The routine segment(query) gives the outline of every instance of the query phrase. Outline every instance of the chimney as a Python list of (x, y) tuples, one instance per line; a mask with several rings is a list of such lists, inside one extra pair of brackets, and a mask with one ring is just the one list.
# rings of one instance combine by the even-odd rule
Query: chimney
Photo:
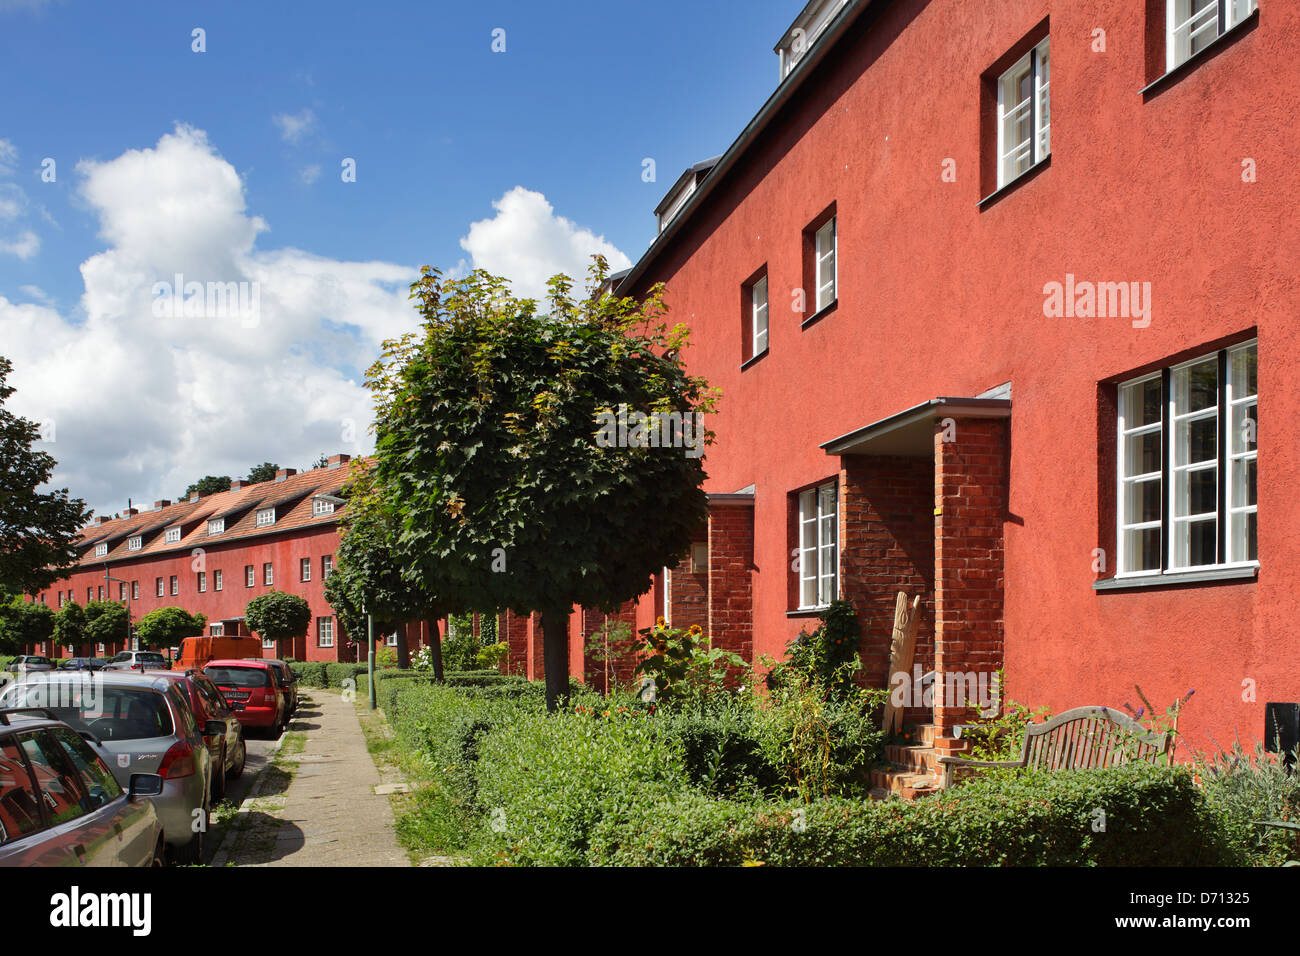
[(230, 491), (238, 491), (247, 486), (250, 483), (244, 479), (236, 479), (231, 481), (230, 487)]
[(328, 457), (328, 469), (337, 469), (350, 461), (350, 455), (344, 454), (339, 454)]
[(189, 498), (189, 502), (197, 502), (201, 497), (199, 492), (196, 491), (191, 494)]
[(159, 511), (170, 506), (172, 502), (168, 498), (153, 502), (153, 511)]
[(277, 470), (275, 477), (275, 481), (280, 482), (285, 480), (289, 477), (296, 475), (296, 469), (288, 468)]
[(124, 513), (124, 517), (132, 517), (138, 514), (139, 510), (132, 507), (128, 507)]
[(97, 515), (95, 523), (101, 526), (111, 520), (109, 516), (105, 515)]

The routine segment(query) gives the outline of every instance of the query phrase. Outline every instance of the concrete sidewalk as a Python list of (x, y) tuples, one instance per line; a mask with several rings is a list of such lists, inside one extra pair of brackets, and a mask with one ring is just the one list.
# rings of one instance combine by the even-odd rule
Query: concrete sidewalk
[[(289, 742), (277, 760), (293, 772), (287, 787), (276, 786), (272, 775), (268, 790), (250, 799), (241, 811), (241, 829), (227, 860), (240, 866), (411, 866), (410, 860), (399, 845), (393, 832), (393, 815), (389, 799), (373, 792), (381, 778), (369, 753), (354, 706), (335, 691), (307, 690), (285, 738)], [(294, 754), (294, 734), (305, 734), (305, 745)], [(269, 770), (283, 781), (283, 771)]]

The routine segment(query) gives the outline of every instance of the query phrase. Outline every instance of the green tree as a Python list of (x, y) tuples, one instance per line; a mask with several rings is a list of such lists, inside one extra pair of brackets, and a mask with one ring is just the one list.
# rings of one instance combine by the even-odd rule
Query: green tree
[(74, 600), (70, 600), (55, 613), (54, 638), (59, 645), (78, 647), (86, 642), (87, 636), (87, 621), (84, 608)]
[[(342, 536), (336, 555), (336, 567), (326, 579), (324, 593), (348, 636), (360, 645), (367, 639), (366, 611), (373, 615), (376, 635), (389, 633), (406, 620), (437, 619), (440, 615), (422, 589), (413, 588), (403, 577), (402, 568), (392, 547), (395, 531), (394, 517), (375, 494), (370, 471), (358, 465), (349, 481), (348, 514), (341, 523)], [(432, 644), (434, 672), (438, 680), (444, 675), (440, 641), (434, 640)], [(399, 668), (409, 668), (409, 650), (404, 640), (398, 640), (397, 661)]]
[(196, 492), (202, 496), (209, 495), (225, 491), (229, 491), (232, 479), (228, 476), (216, 476), (208, 475), (189, 485), (181, 499), (187, 499)]
[[(476, 269), (468, 278), (445, 283), (427, 266), (411, 289), (423, 322), (421, 331), (388, 343), (366, 378), (376, 402), (376, 486), (388, 509), (397, 517), (399, 562), (408, 583), (436, 596), (449, 613), (539, 610), (542, 617), (548, 708), (555, 709), (568, 688), (568, 617), (574, 604), (610, 610), (650, 589), (653, 572), (682, 558), (707, 514), (701, 453), (711, 437), (699, 423), (717, 397), (701, 378), (688, 376), (679, 360), (687, 330), (663, 324), (662, 287), (651, 289), (644, 303), (599, 294), (608, 266), (597, 256), (587, 297), (575, 302), (564, 275), (550, 279), (549, 315), (540, 313), (536, 301), (513, 298), (503, 280)], [(647, 427), (637, 415), (675, 416), (689, 427), (650, 448)], [(619, 411), (641, 429), (618, 436), (610, 424)]]
[(274, 640), (278, 657), (284, 658), (281, 642), (305, 636), (310, 626), (311, 612), (308, 602), (299, 596), (276, 590), (272, 590), (253, 599), (246, 605), (245, 620), (249, 629), (264, 639)]
[(276, 476), (276, 472), (280, 469), (279, 465), (268, 461), (254, 467), (249, 470), (247, 481), (251, 484), (260, 483), (273, 480)]
[(144, 615), (135, 625), (135, 632), (142, 646), (157, 648), (169, 648), (177, 644), (184, 638), (199, 636), (203, 634), (207, 619), (203, 614), (190, 614), (180, 607), (168, 606), (155, 609)]
[(50, 481), (56, 461), (49, 453), (33, 451), (32, 445), (41, 439), (41, 426), (37, 423), (15, 415), (3, 406), (16, 389), (6, 384), (13, 363), (0, 356), (0, 592), (15, 594), (35, 594), (66, 575), (79, 561), (78, 534), (91, 514), (81, 499), (69, 498), (67, 489), (38, 491)]
[(89, 602), (85, 605), (86, 635), (89, 642), (97, 644), (102, 642), (106, 646), (119, 643), (125, 646), (130, 640), (128, 613), (125, 605), (114, 601), (98, 600)]
[(30, 645), (41, 643), (50, 639), (54, 632), (54, 613), (45, 603), (25, 600), (21, 595), (14, 595), (0, 605), (0, 653), (11, 654), (20, 654)]

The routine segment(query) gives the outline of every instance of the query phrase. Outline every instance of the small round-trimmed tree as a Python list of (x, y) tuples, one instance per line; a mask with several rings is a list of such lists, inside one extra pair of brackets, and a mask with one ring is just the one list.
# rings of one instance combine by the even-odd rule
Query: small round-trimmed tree
[(171, 647), (185, 638), (201, 636), (207, 621), (206, 615), (200, 614), (191, 614), (179, 607), (170, 606), (155, 609), (146, 614), (136, 623), (135, 630), (142, 646), (156, 648)]
[(548, 708), (555, 709), (568, 687), (568, 618), (573, 605), (611, 609), (649, 590), (652, 573), (684, 556), (707, 514), (702, 453), (710, 437), (701, 422), (716, 397), (701, 379), (687, 375), (679, 357), (687, 339), (684, 325), (668, 331), (659, 286), (642, 302), (601, 294), (608, 267), (597, 256), (587, 297), (576, 302), (563, 275), (550, 280), (549, 313), (542, 314), (534, 300), (513, 298), (504, 280), (480, 271), (446, 284), (427, 266), (411, 290), (423, 320), (422, 331), (389, 343), (367, 376), (376, 404), (376, 488), (398, 524), (395, 546), (405, 580), (453, 613), (494, 611), (542, 612)]
[(83, 644), (87, 638), (87, 622), (84, 608), (74, 600), (70, 600), (56, 612), (55, 617), (54, 638), (57, 644), (75, 648)]
[(276, 645), (278, 657), (284, 658), (282, 645), (283, 641), (305, 636), (310, 626), (311, 612), (308, 602), (299, 596), (276, 590), (272, 590), (253, 599), (246, 605), (245, 620), (249, 629), (263, 638), (273, 640)]
[(125, 605), (113, 601), (99, 600), (88, 602), (85, 607), (86, 629), (86, 639), (93, 643), (103, 643), (106, 647), (116, 643), (121, 643), (125, 646), (130, 637), (128, 613)]

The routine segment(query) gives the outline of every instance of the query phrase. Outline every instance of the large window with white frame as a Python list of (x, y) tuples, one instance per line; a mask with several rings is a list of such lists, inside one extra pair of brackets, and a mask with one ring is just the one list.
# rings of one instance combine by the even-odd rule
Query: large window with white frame
[(833, 216), (815, 232), (815, 245), (816, 267), (815, 271), (816, 291), (816, 310), (820, 311), (835, 302), (837, 297), (837, 217)]
[(997, 85), (998, 105), (998, 187), (1004, 186), (1050, 156), (1050, 67), (1049, 42), (1046, 37), (1000, 77)]
[(798, 499), (799, 549), (799, 609), (821, 608), (827, 606), (837, 597), (838, 577), (838, 535), (837, 486), (835, 481), (801, 492)]
[(1117, 575), (1142, 576), (1257, 564), (1256, 442), (1257, 434), (1257, 341), (1250, 341), (1155, 372), (1119, 385)]
[(334, 621), (332, 617), (319, 617), (317, 621), (318, 647), (334, 647)]
[(1201, 52), (1226, 31), (1249, 17), (1257, 7), (1256, 0), (1166, 0), (1166, 70), (1172, 70)]

